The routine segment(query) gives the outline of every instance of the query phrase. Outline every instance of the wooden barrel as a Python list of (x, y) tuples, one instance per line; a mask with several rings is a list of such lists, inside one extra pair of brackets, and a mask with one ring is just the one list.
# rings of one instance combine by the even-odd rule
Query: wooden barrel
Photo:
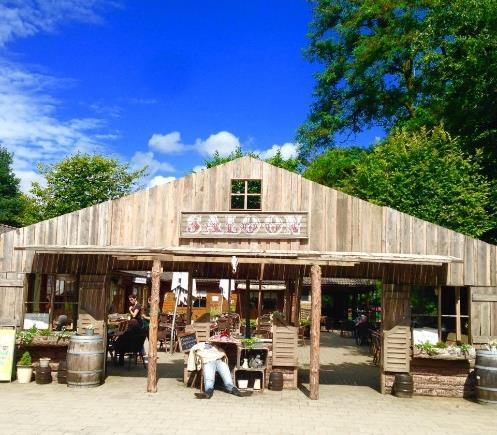
[(476, 397), (478, 401), (483, 404), (497, 405), (497, 354), (489, 351), (480, 350), (476, 352), (475, 370), (476, 374)]
[(60, 384), (67, 384), (67, 366), (66, 361), (63, 360), (59, 362), (59, 365), (57, 373), (57, 382)]
[(392, 391), (395, 396), (401, 398), (411, 398), (413, 395), (413, 379), (411, 374), (405, 373), (396, 373), (393, 386)]
[(49, 367), (42, 367), (38, 366), (35, 371), (35, 380), (36, 384), (48, 384), (52, 382), (51, 368)]
[(70, 340), (67, 353), (67, 383), (68, 387), (95, 387), (101, 385), (103, 376), (103, 371), (105, 352), (102, 337), (98, 335), (89, 336), (85, 335), (73, 335)]
[(269, 382), (268, 386), (270, 390), (277, 391), (282, 391), (283, 389), (283, 373), (279, 372), (272, 371), (269, 378)]

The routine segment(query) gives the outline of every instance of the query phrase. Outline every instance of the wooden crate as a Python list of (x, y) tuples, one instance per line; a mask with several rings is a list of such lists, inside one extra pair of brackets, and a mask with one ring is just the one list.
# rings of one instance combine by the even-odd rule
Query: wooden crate
[(275, 366), (281, 366), (294, 367), (298, 366), (298, 354), (297, 350), (298, 342), (298, 328), (290, 326), (275, 326), (273, 330), (272, 364)]

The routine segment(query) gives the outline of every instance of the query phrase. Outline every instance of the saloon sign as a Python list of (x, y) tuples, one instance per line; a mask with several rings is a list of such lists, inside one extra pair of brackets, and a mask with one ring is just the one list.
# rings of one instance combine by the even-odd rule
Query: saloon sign
[(307, 225), (307, 213), (283, 213), (279, 212), (269, 213), (205, 213), (201, 212), (193, 213), (187, 213), (183, 212), (181, 220), (181, 238), (248, 238), (271, 239), (289, 239), (308, 238)]

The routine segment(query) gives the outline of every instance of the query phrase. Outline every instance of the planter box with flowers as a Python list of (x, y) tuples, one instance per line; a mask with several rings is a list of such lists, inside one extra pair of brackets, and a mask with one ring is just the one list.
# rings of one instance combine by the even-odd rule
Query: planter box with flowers
[(67, 331), (58, 331), (40, 330), (33, 326), (30, 330), (18, 331), (16, 339), (16, 351), (19, 356), (28, 351), (35, 362), (33, 365), (37, 365), (40, 358), (49, 358), (52, 371), (57, 371), (59, 361), (66, 359), (68, 346), (72, 333)]
[(450, 397), (473, 397), (475, 393), (475, 381), (473, 369), (475, 355), (475, 349), (471, 346), (465, 344), (458, 346), (448, 346), (444, 343), (439, 343), (435, 345), (426, 342), (417, 344), (413, 348), (413, 358), (411, 362), (411, 374), (413, 375), (414, 389), (414, 394), (419, 395)]

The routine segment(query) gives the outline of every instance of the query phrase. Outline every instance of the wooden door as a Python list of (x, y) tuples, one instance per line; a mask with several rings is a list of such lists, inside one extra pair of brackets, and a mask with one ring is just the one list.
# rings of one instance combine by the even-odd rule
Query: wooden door
[(497, 339), (497, 287), (471, 287), (471, 306), (470, 310), (471, 340), (474, 345), (489, 343), (488, 341)]

